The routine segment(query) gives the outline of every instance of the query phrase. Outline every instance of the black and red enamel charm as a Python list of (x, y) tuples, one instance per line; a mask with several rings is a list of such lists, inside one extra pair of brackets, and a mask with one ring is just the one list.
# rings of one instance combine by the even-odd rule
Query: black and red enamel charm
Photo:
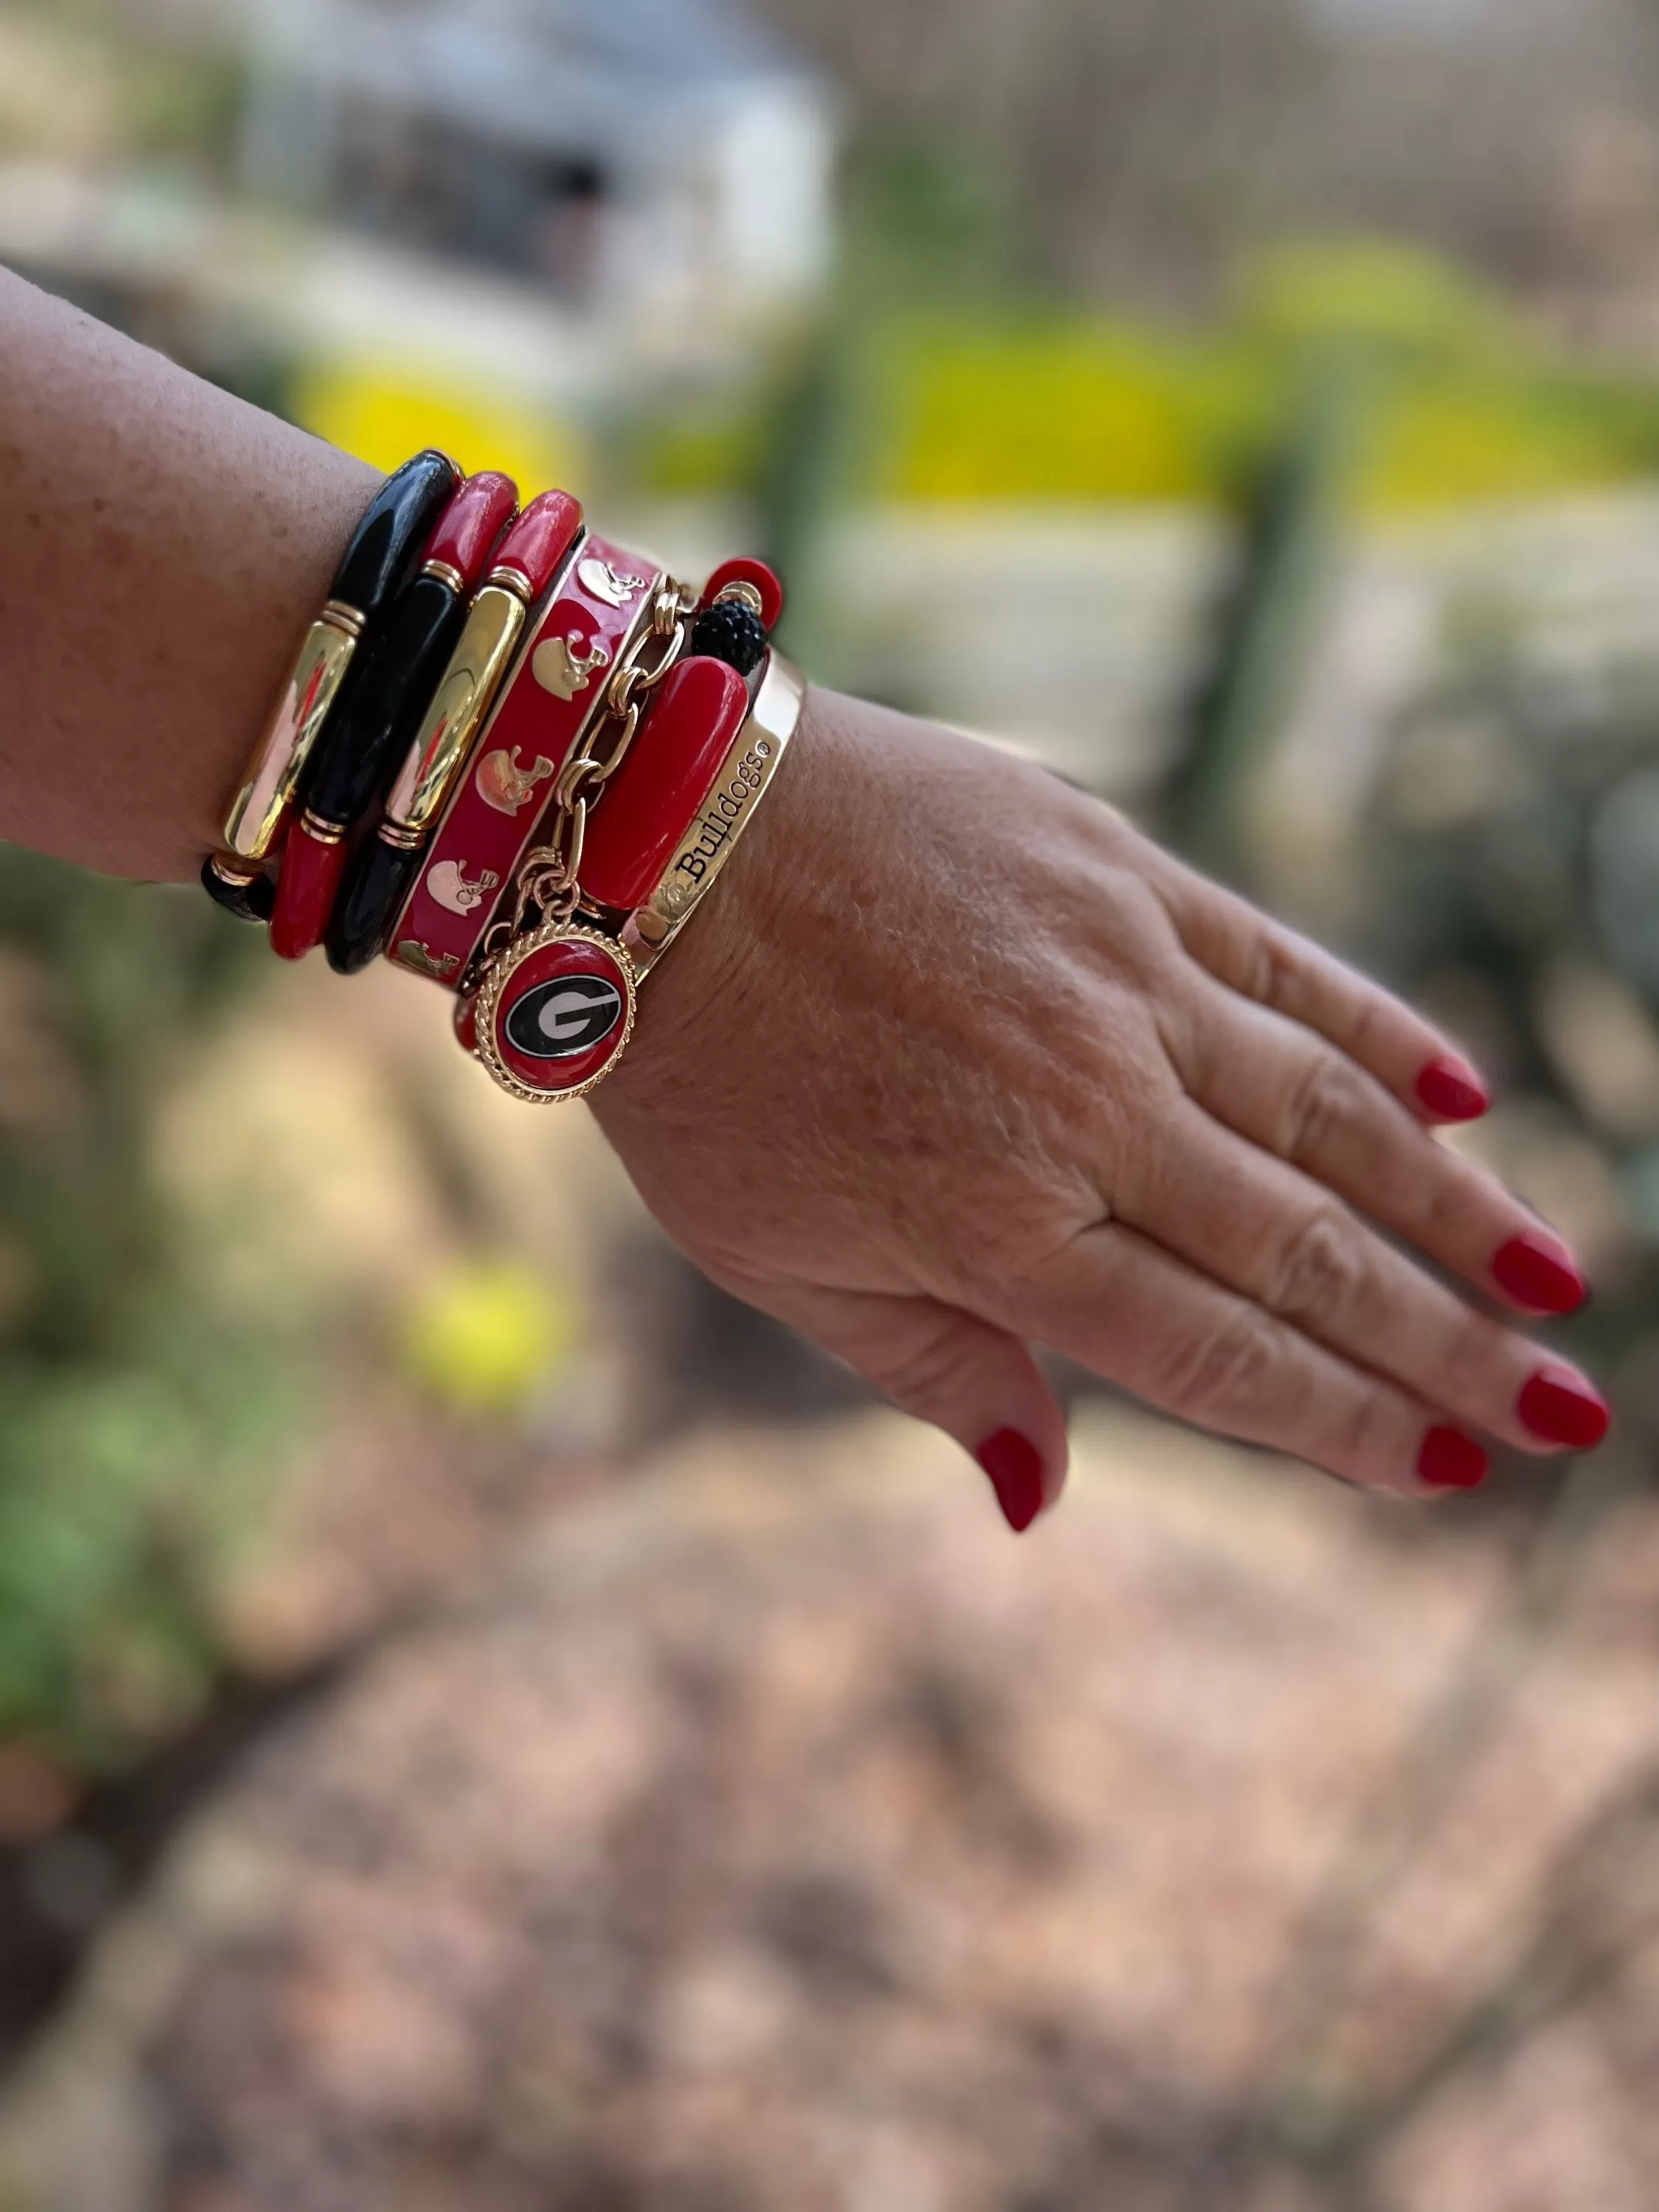
[(568, 921), (550, 921), (518, 939), (491, 964), (477, 995), (474, 1016), (477, 1054), (498, 1083), (521, 1101), (552, 1103), (580, 1097), (598, 1085), (614, 1066), (631, 1036), (635, 1016), (637, 973), (625, 948), (596, 931)]

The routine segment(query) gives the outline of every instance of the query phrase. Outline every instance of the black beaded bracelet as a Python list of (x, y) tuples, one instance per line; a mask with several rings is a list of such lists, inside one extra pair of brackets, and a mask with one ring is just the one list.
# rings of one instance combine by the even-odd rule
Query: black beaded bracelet
[(263, 871), (289, 817), (309, 759), (342, 695), (354, 658), (398, 592), (461, 478), (457, 465), (442, 453), (429, 448), (415, 457), (383, 483), (352, 534), (323, 613), (312, 625), (284, 688), (278, 708), (256, 750), (227, 821), (223, 849), (208, 857), (200, 877), (204, 889), (226, 910), (246, 921), (268, 921), (276, 896)]
[(757, 668), (768, 651), (769, 634), (762, 616), (745, 602), (734, 598), (719, 600), (697, 616), (692, 632), (690, 650), (692, 654), (706, 656), (723, 661), (746, 678)]
[(425, 552), (421, 569), (395, 600), (380, 626), (374, 645), (313, 754), (302, 786), (303, 811), (289, 829), (271, 926), (271, 947), (280, 957), (298, 960), (324, 940), (347, 863), (345, 838), (352, 825), (379, 801), (431, 702), (465, 622), (470, 599), (502, 532), (516, 514), (517, 490), (510, 477), (492, 472), (469, 479), (452, 498)]

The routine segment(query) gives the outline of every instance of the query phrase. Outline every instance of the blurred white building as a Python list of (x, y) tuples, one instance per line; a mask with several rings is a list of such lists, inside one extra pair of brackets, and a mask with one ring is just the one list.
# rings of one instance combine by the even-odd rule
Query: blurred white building
[(248, 179), (259, 194), (410, 251), (486, 267), (529, 282), (573, 305), (750, 323), (815, 293), (829, 271), (836, 125), (823, 83), (722, 0), (250, 0), (254, 84), (245, 142)]

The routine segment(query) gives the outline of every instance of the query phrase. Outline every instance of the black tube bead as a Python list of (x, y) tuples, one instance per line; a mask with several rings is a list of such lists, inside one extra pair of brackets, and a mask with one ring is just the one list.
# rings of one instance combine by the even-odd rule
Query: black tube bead
[(325, 941), (326, 956), (331, 967), (342, 975), (359, 974), (384, 950), (392, 921), (422, 862), (422, 851), (392, 847), (377, 835), (366, 838), (350, 860), (335, 905)]
[(199, 877), (204, 888), (217, 905), (240, 920), (254, 924), (269, 924), (275, 907), (276, 884), (263, 871), (247, 879), (224, 873), (216, 863), (216, 856), (210, 856), (204, 862)]
[(416, 455), (384, 482), (355, 530), (335, 578), (331, 596), (372, 620), (402, 586), (443, 510), (461, 481), (457, 464), (434, 448)]
[(404, 589), (389, 611), (343, 713), (337, 710), (307, 774), (302, 801), (313, 814), (343, 828), (350, 826), (382, 797), (385, 786), (414, 738), (466, 620), (466, 601), (450, 584), (436, 575), (420, 574)]

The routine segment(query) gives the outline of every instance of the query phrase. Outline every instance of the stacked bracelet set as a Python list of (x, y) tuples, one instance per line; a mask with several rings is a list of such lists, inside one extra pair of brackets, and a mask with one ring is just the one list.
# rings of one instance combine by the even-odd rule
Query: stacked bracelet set
[(356, 974), (379, 955), (457, 994), (456, 1034), (515, 1097), (545, 1103), (583, 1095), (614, 1067), (632, 1032), (638, 986), (711, 887), (775, 773), (799, 718), (802, 678), (768, 643), (783, 603), (777, 578), (760, 562), (728, 562), (698, 595), (656, 567), (587, 532), (579, 502), (556, 490), (519, 509), (516, 487), (499, 473), (466, 478), (445, 454), (424, 452), (386, 482), (354, 533), (327, 602), (306, 638), (201, 879), (218, 904), (269, 927), (273, 950), (295, 960), (322, 944), (337, 971)]

